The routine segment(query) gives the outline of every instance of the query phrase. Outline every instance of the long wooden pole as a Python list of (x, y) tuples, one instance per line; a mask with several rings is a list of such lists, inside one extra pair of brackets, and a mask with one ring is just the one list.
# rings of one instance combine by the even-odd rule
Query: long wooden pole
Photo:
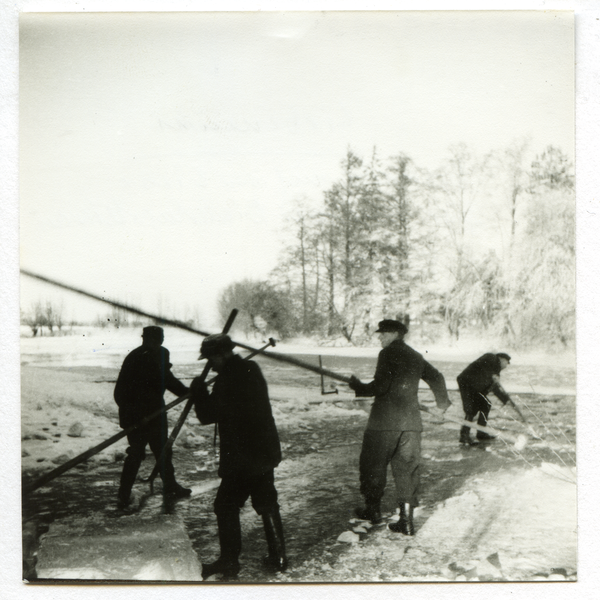
[[(501, 432), (491, 427), (479, 425), (478, 423), (465, 420), (445, 414), (443, 416), (443, 421), (438, 424), (442, 424), (448, 422), (469, 427), (488, 434), (494, 437), (502, 438), (514, 444), (523, 444), (523, 439), (527, 440), (527, 436), (520, 434), (518, 436), (514, 436), (511, 434), (504, 431)], [(428, 408), (422, 405), (419, 405), (420, 410), (436, 416), (435, 414), (431, 412)]]
[[(132, 306), (108, 299), (40, 275), (21, 268), (20, 272), (25, 275), (116, 307), (143, 316), (150, 318), (158, 322), (205, 336), (211, 334), (191, 327), (183, 323), (148, 313)], [(294, 365), (345, 383), (350, 383), (351, 378), (318, 366), (310, 364), (293, 357), (282, 354), (276, 354), (261, 350), (240, 342), (234, 341), (235, 346), (242, 348), (254, 353), (260, 353), (269, 358), (278, 361)], [(131, 430), (135, 429), (135, 426), (120, 433), (76, 458), (69, 461), (40, 479), (33, 488), (28, 487), (23, 490), (30, 491), (36, 489), (53, 478), (45, 479), (50, 474), (59, 471), (56, 476), (61, 474), (125, 436)], [(189, 394), (178, 399), (169, 405), (169, 409), (190, 396)], [(159, 411), (149, 418), (153, 418), (163, 411)], [(479, 429), (479, 425), (471, 424), (473, 428)]]
[[(190, 394), (188, 393), (167, 404), (162, 410), (161, 408), (132, 426), (118, 433), (97, 445), (43, 475), (35, 481), (23, 487), (23, 495), (28, 494), (43, 486), (72, 468), (90, 458), (118, 441), (135, 429), (144, 425), (161, 414), (180, 404), (185, 400), (190, 398)], [(264, 352), (264, 348), (275, 345), (275, 341), (272, 337), (268, 344), (249, 355), (244, 357), (244, 360), (248, 360), (257, 354)], [(217, 378), (212, 378), (207, 383), (208, 386)]]
[(138, 423), (118, 433), (99, 444), (48, 472), (35, 481), (23, 487), (23, 494), (29, 494), (77, 465), (98, 453), (109, 446), (115, 443), (130, 433), (137, 428), (143, 426), (164, 412), (179, 404), (190, 397), (189, 392), (173, 401), (164, 407), (154, 412), (143, 419)]
[(133, 306), (121, 303), (115, 300), (109, 299), (78, 288), (35, 273), (25, 269), (20, 269), (21, 273), (27, 276), (61, 288), (84, 296), (110, 305), (123, 310), (149, 318), (159, 323), (175, 327), (204, 336), (210, 335), (209, 333), (193, 328), (181, 322), (152, 314)]
[[(193, 328), (185, 324), (178, 321), (169, 319), (149, 313), (135, 307), (102, 297), (83, 290), (34, 273), (21, 268), (20, 272), (25, 275), (56, 286), (82, 295), (133, 313), (152, 319), (157, 322), (178, 328), (204, 336), (211, 335), (207, 332)], [(347, 383), (350, 383), (350, 377), (344, 376), (324, 368), (311, 364), (290, 356), (282, 354), (263, 351), (261, 354), (273, 360), (290, 364), (309, 370), (321, 375)], [(259, 350), (251, 346), (240, 342), (234, 341), (235, 346), (239, 347), (251, 352), (258, 352)]]

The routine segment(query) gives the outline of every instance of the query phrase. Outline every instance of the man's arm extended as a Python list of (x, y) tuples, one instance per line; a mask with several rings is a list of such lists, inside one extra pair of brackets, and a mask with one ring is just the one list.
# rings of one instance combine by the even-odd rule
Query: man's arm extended
[(379, 357), (373, 381), (367, 384), (363, 383), (353, 375), (351, 378), (350, 388), (354, 390), (357, 397), (362, 397), (381, 396), (387, 392), (392, 382), (392, 367), (385, 351), (381, 351)]
[(425, 360), (421, 378), (429, 385), (434, 395), (437, 406), (444, 413), (451, 404), (448, 395), (445, 379), (442, 373)]
[(503, 404), (509, 403), (514, 404), (511, 399), (508, 393), (505, 391), (500, 382), (500, 377), (495, 374), (492, 377), (492, 387), (491, 391), (500, 399)]

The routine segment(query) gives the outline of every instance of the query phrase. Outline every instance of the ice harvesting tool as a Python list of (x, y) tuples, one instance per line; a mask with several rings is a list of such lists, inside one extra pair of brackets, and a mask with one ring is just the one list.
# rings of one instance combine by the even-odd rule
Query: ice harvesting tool
[(152, 413), (137, 423), (128, 428), (123, 430), (97, 445), (43, 475), (35, 481), (23, 486), (23, 494), (25, 495), (34, 491), (72, 468), (88, 459), (126, 436), (138, 427), (142, 427), (162, 413), (172, 408), (189, 398), (190, 394), (188, 393), (168, 403), (165, 407)]
[[(135, 429), (144, 425), (161, 414), (180, 404), (189, 398), (191, 394), (187, 393), (171, 402), (162, 408), (149, 415), (137, 423), (128, 428), (123, 430), (97, 445), (43, 475), (38, 479), (28, 484), (23, 486), (23, 495), (27, 495), (68, 471), (72, 468), (90, 458), (125, 437)], [(263, 348), (275, 345), (275, 340), (270, 338), (269, 343), (262, 348), (255, 350), (249, 355), (243, 359), (249, 359), (258, 354), (263, 352)], [(214, 379), (208, 382), (209, 385)]]
[[(444, 414), (442, 423), (448, 421), (462, 426), (466, 426), (499, 438), (511, 443), (518, 451), (522, 450), (527, 446), (528, 440), (527, 436), (521, 433), (515, 436), (504, 431), (501, 432), (489, 426), (482, 426), (476, 423), (464, 420), (450, 415)], [(436, 415), (423, 405), (419, 405), (420, 410), (436, 416)]]
[[(324, 376), (322, 371), (320, 375), (321, 381), (321, 395), (335, 394), (339, 393), (337, 388), (334, 387), (334, 389), (330, 391), (325, 391), (324, 382)], [(321, 370), (323, 369), (322, 364), (322, 357), (323, 356), (319, 355), (319, 366)]]

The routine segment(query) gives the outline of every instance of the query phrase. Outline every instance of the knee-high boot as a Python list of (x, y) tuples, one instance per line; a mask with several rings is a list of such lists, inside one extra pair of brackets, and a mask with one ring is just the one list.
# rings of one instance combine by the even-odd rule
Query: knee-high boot
[(380, 505), (380, 501), (366, 498), (365, 507), (357, 507), (354, 512), (358, 518), (365, 520), (371, 521), (372, 524), (377, 524), (382, 521)]
[(202, 565), (202, 576), (204, 580), (214, 574), (223, 574), (225, 578), (233, 578), (239, 573), (240, 567), (238, 559), (241, 552), (241, 529), (239, 516), (239, 512), (231, 512), (217, 514), (218, 531), (220, 544), (220, 557), (215, 562)]
[(400, 518), (398, 522), (392, 523), (388, 526), (391, 531), (411, 536), (414, 535), (413, 512), (414, 509), (412, 505), (408, 503), (400, 503)]
[(118, 500), (119, 506), (125, 507), (129, 504), (131, 492), (140, 466), (140, 461), (137, 460), (128, 455), (124, 462), (120, 480), (120, 485), (118, 493)]
[(278, 507), (262, 514), (263, 523), (268, 547), (268, 555), (265, 559), (265, 563), (279, 571), (285, 571), (288, 565), (286, 554), (283, 527), (280, 514)]

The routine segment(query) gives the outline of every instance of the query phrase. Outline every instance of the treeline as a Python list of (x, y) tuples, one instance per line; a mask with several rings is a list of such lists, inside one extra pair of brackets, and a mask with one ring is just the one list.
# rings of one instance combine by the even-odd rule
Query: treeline
[(45, 327), (50, 335), (54, 335), (56, 329), (60, 334), (65, 324), (65, 320), (63, 315), (64, 311), (63, 305), (55, 302), (38, 300), (25, 312), (21, 310), (20, 323), (29, 327), (34, 337), (38, 335), (42, 336)]
[[(20, 323), (30, 328), (32, 337), (48, 335), (52, 336), (63, 334), (67, 326), (71, 332), (72, 327), (83, 324), (73, 320), (67, 320), (64, 316), (65, 311), (63, 303), (49, 300), (37, 300), (25, 310), (21, 310)], [(139, 326), (143, 324), (139, 318), (135, 317), (120, 309), (114, 307), (104, 315), (98, 315), (92, 325), (104, 328), (108, 326), (116, 328), (131, 326)]]
[[(201, 328), (201, 322), (200, 313), (198, 309), (185, 306), (184, 310), (177, 311), (169, 306), (163, 308), (164, 302), (159, 299), (159, 316), (155, 319), (144, 318), (120, 308), (112, 307), (103, 314), (98, 314), (94, 320), (86, 323), (102, 329), (106, 328), (117, 329), (129, 327), (138, 328), (151, 324), (161, 324), (161, 316), (171, 320), (177, 320), (190, 327)], [(38, 300), (30, 305), (27, 310), (21, 310), (20, 323), (30, 328), (32, 337), (48, 335), (53, 336), (72, 332), (72, 327), (85, 324), (74, 320), (66, 320), (64, 316), (64, 306), (62, 302), (46, 300)], [(184, 318), (177, 318), (182, 314)]]
[(404, 153), (382, 160), (375, 150), (367, 162), (349, 149), (341, 162), (340, 177), (324, 193), (317, 209), (300, 202), (290, 219), (290, 239), (268, 281), (242, 281), (231, 285), (220, 295), (219, 310), (225, 316), (233, 305), (243, 310), (238, 320), (250, 332), (276, 332), (282, 337), (301, 334), (330, 338), (342, 336), (356, 345), (370, 338), (380, 318), (397, 318), (410, 323), (411, 331), (430, 342), (447, 335), (456, 340), (466, 333), (484, 334), (514, 346), (572, 344), (575, 333), (575, 210), (573, 165), (562, 151), (552, 146), (528, 161), (528, 143), (524, 141), (480, 157), (463, 144), (451, 147), (441, 167), (431, 170), (420, 168)]

